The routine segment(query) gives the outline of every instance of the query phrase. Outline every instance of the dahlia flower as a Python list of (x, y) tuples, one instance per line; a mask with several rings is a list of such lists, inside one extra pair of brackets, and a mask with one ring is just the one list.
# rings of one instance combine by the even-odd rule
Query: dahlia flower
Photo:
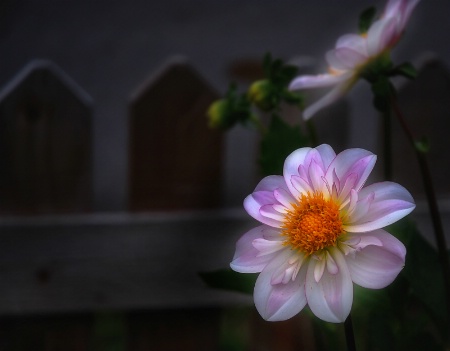
[(348, 149), (336, 155), (331, 146), (323, 144), (315, 148), (300, 148), (288, 156), (284, 164), (283, 176), (268, 176), (259, 183), (253, 193), (243, 201), (246, 212), (263, 224), (244, 234), (237, 242), (235, 255), (230, 265), (233, 270), (243, 273), (259, 273), (254, 290), (255, 306), (263, 318), (270, 321), (286, 320), (297, 314), (307, 305), (316, 316), (328, 322), (344, 322), (350, 312), (353, 299), (353, 282), (363, 287), (377, 289), (385, 287), (393, 281), (404, 266), (406, 250), (401, 242), (382, 228), (409, 214), (415, 207), (413, 198), (405, 188), (393, 182), (382, 182), (363, 187), (376, 162), (376, 156), (370, 152), (362, 149)]
[(334, 49), (326, 53), (326, 60), (329, 66), (328, 73), (316, 75), (305, 75), (295, 78), (290, 84), (289, 89), (294, 90), (325, 87), (333, 87), (327, 94), (304, 110), (304, 119), (309, 119), (320, 110), (334, 102), (346, 93), (355, 83), (368, 66), (376, 61), (385, 57), (400, 38), (413, 9), (420, 0), (389, 0), (381, 17), (371, 25), (368, 31), (362, 34), (347, 34), (340, 37), (337, 41)]

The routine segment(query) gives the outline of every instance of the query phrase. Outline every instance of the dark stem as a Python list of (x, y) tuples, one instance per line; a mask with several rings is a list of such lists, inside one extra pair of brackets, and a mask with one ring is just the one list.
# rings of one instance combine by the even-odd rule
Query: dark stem
[(306, 127), (307, 125), (308, 132), (312, 146), (313, 147), (319, 146), (318, 145), (318, 138), (316, 129), (314, 124), (312, 120), (307, 120), (306, 123)]
[(383, 125), (384, 137), (383, 141), (384, 145), (383, 146), (384, 168), (384, 180), (392, 180), (392, 142), (391, 119), (391, 114), (389, 109), (386, 109), (383, 115)]
[(346, 338), (347, 348), (348, 351), (356, 351), (356, 347), (354, 335), (353, 325), (351, 317), (351, 313), (349, 315), (345, 321), (344, 324)]
[(450, 328), (450, 267), (445, 236), (437, 200), (433, 184), (432, 179), (425, 152), (417, 146), (416, 140), (408, 126), (401, 112), (395, 99), (392, 99), (392, 107), (415, 152), (418, 161), (429, 208), (430, 214), (432, 220), (438, 251), (439, 260), (442, 267), (442, 271), (446, 297), (447, 324)]

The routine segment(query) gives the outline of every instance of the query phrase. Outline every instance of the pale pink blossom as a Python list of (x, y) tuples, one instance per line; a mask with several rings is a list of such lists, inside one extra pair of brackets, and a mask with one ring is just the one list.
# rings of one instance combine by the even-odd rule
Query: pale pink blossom
[(412, 12), (419, 0), (389, 0), (381, 17), (371, 25), (367, 33), (359, 34), (345, 34), (338, 39), (334, 49), (326, 53), (326, 59), (329, 68), (327, 73), (316, 75), (305, 75), (295, 78), (290, 84), (289, 89), (295, 90), (324, 87), (333, 87), (326, 95), (305, 109), (303, 115), (304, 119), (309, 119), (320, 110), (334, 102), (344, 95), (354, 84), (359, 78), (365, 67), (390, 51), (399, 40), (404, 31), (407, 22)]
[(285, 320), (299, 313), (307, 304), (316, 316), (328, 322), (343, 322), (350, 313), (353, 299), (353, 282), (363, 287), (377, 289), (385, 287), (393, 281), (404, 266), (406, 250), (401, 242), (382, 228), (397, 221), (411, 212), (415, 206), (413, 198), (405, 188), (393, 182), (382, 182), (363, 187), (376, 162), (376, 156), (370, 152), (362, 149), (348, 149), (336, 155), (330, 145), (321, 145), (315, 148), (306, 147), (297, 150), (287, 157), (284, 166), (283, 176), (268, 176), (259, 183), (253, 193), (244, 200), (244, 207), (249, 214), (262, 224), (245, 233), (236, 244), (236, 250), (231, 266), (234, 271), (245, 273), (260, 273), (255, 284), (254, 297), (256, 308), (264, 319), (271, 321)]

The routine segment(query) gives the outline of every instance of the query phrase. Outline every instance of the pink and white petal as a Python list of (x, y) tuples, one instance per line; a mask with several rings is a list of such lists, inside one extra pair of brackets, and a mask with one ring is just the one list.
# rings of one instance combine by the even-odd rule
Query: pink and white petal
[(269, 226), (265, 226), (263, 225), (262, 233), (262, 237), (266, 240), (275, 241), (284, 241), (285, 239), (285, 237), (281, 235), (280, 234), (280, 229), (278, 228), (274, 228)]
[(346, 73), (354, 67), (350, 66), (337, 55), (337, 51), (340, 49), (333, 49), (328, 51), (327, 51), (325, 55), (325, 59), (328, 65), (332, 71), (333, 73), (334, 71), (338, 72), (338, 75), (342, 75)]
[(276, 189), (280, 188), (285, 189), (287, 189), (286, 185), (282, 176), (276, 175), (272, 175), (270, 176), (264, 177), (258, 184), (255, 189), (254, 192), (261, 191), (268, 191), (272, 192)]
[(327, 183), (332, 184), (335, 176), (337, 176), (342, 186), (345, 184), (346, 178), (353, 174), (357, 174), (357, 180), (355, 184), (355, 190), (359, 190), (363, 185), (372, 171), (376, 161), (376, 155), (367, 150), (355, 148), (345, 150), (338, 154), (329, 167), (326, 174)]
[(337, 42), (336, 43), (336, 49), (345, 47), (353, 50), (367, 57), (367, 48), (366, 41), (361, 35), (353, 34), (347, 34), (338, 38)]
[(321, 144), (323, 145), (320, 145), (315, 148), (319, 153), (321, 157), (323, 163), (324, 171), (325, 171), (325, 173), (329, 166), (336, 156), (336, 154), (330, 145), (326, 144)]
[(384, 18), (374, 22), (371, 26), (367, 34), (367, 43), (368, 53), (371, 57), (379, 54), (393, 45), (398, 38), (397, 25), (397, 19), (392, 17), (388, 18)]
[(261, 208), (266, 205), (262, 204), (256, 200), (254, 194), (252, 194), (247, 196), (244, 200), (244, 207), (248, 214), (260, 222), (264, 224), (268, 225), (272, 227), (279, 227), (281, 221), (270, 218), (261, 213)]
[(385, 7), (383, 14), (383, 18), (393, 17), (397, 17), (401, 18), (400, 23), (400, 29), (402, 30), (406, 24), (413, 10), (416, 6), (420, 0), (390, 0)]
[(403, 187), (397, 183), (389, 182), (375, 183), (364, 188), (359, 193), (359, 201), (363, 202), (367, 199), (374, 196), (369, 208), (364, 215), (359, 215), (354, 221), (345, 225), (344, 229), (349, 232), (366, 232), (382, 228), (395, 222), (404, 217), (413, 211), (415, 207), (414, 201), (410, 193)]
[[(370, 195), (362, 199), (356, 198), (356, 203), (353, 204), (353, 212), (348, 211), (346, 214), (346, 221), (344, 222), (344, 226), (351, 225), (358, 222), (359, 220), (367, 215), (373, 202), (375, 194), (371, 193)], [(355, 198), (350, 197), (350, 201), (355, 201)], [(353, 196), (355, 193), (353, 190), (352, 192)]]
[[(284, 220), (285, 216), (285, 212), (282, 213), (277, 210), (274, 206), (275, 205), (265, 205), (260, 208), (260, 212), (262, 216), (275, 220), (279, 222), (280, 226)], [(278, 206), (283, 209), (285, 208), (282, 206)]]
[(292, 208), (292, 204), (296, 202), (295, 198), (294, 198), (290, 192), (280, 188), (275, 190), (274, 190), (273, 194), (277, 201), (283, 206), (287, 209), (291, 209)]
[(291, 184), (293, 188), (292, 193), (298, 198), (303, 194), (308, 193), (312, 193), (313, 189), (310, 184), (301, 177), (299, 176), (292, 176), (291, 179)]
[[(304, 174), (308, 177), (305, 178), (310, 179), (309, 176), (310, 171), (309, 168), (312, 164), (313, 163), (317, 164), (321, 169), (323, 173), (326, 169), (324, 167), (321, 155), (316, 148), (312, 148), (307, 154), (303, 163), (303, 169), (305, 170)], [(301, 171), (301, 167), (299, 167), (299, 175), (303, 177), (303, 175)]]
[(304, 110), (303, 115), (304, 120), (308, 120), (312, 117), (322, 109), (330, 105), (341, 98), (351, 88), (355, 82), (351, 74), (345, 74), (346, 80), (344, 80), (325, 95), (314, 103), (312, 104)]
[(406, 1), (406, 6), (403, 10), (402, 12), (400, 24), (399, 31), (403, 31), (409, 18), (410, 17), (412, 12), (420, 0), (413, 0), (407, 1), (409, 0), (404, 0), (405, 3)]
[(370, 184), (359, 191), (359, 199), (365, 198), (369, 196), (373, 193), (375, 194), (375, 201), (380, 201), (394, 199), (400, 200), (414, 204), (414, 200), (412, 196), (409, 191), (398, 183), (387, 181)]
[(274, 221), (273, 218), (269, 218), (261, 213), (261, 208), (268, 205), (279, 204), (279, 203), (275, 197), (273, 192), (278, 189), (284, 189), (287, 191), (288, 189), (284, 180), (283, 176), (269, 176), (262, 179), (255, 189), (255, 191), (244, 199), (244, 207), (249, 214), (254, 218), (263, 223), (272, 226), (277, 226), (279, 221)]
[(255, 305), (258, 311), (263, 318), (268, 321), (279, 321), (286, 320), (296, 315), (303, 309), (306, 304), (305, 287), (306, 265), (303, 265), (294, 279), (285, 284), (272, 284), (273, 276), (277, 269), (288, 261), (292, 251), (288, 248), (273, 258), (257, 278), (254, 291), (254, 297)]
[(321, 74), (317, 75), (306, 75), (300, 76), (292, 80), (289, 86), (289, 90), (295, 90), (315, 88), (320, 88), (333, 86), (339, 83), (348, 78), (344, 75), (334, 74)]
[(397, 221), (411, 213), (415, 207), (415, 205), (401, 200), (386, 200), (377, 202), (374, 200), (370, 207), (369, 211), (355, 222), (343, 226), (343, 229), (349, 232), (366, 232), (382, 228), (396, 222)]
[[(253, 241), (263, 237), (266, 226), (263, 225), (252, 229), (243, 235), (236, 243), (236, 250), (232, 261), (229, 266), (235, 271), (242, 273), (254, 273), (261, 272), (270, 260), (272, 260), (276, 253), (261, 256), (259, 250), (253, 246)], [(279, 245), (283, 248), (281, 241)]]
[(337, 201), (342, 204), (341, 205), (349, 203), (352, 199), (352, 195), (350, 194), (356, 195), (354, 193), (358, 179), (358, 175), (355, 173), (351, 173), (340, 182), (341, 188), (337, 189), (338, 197)]
[(299, 166), (303, 164), (308, 154), (313, 148), (305, 147), (296, 150), (291, 153), (286, 159), (284, 163), (283, 172), (284, 181), (290, 192), (296, 199), (299, 195), (301, 190), (297, 189), (292, 182), (292, 176), (299, 176)]
[(311, 184), (313, 191), (318, 192), (324, 193), (326, 190), (326, 184), (324, 181), (324, 172), (322, 168), (316, 163), (318, 162), (313, 161), (310, 166), (309, 169), (309, 176)]
[(282, 241), (277, 240), (273, 241), (274, 240), (267, 240), (262, 238), (258, 238), (254, 240), (253, 241), (253, 246), (260, 252), (256, 255), (259, 256), (263, 256), (268, 255), (281, 250), (285, 247)]
[(346, 256), (346, 261), (349, 268), (351, 277), (354, 283), (366, 288), (377, 289), (383, 288), (391, 284), (403, 268), (405, 263), (406, 250), (403, 244), (397, 239), (386, 231), (380, 229), (372, 232), (360, 235), (362, 239), (367, 235), (377, 240), (381, 245), (377, 243), (378, 245), (368, 244), (368, 240), (361, 240), (360, 246), (364, 246), (361, 250), (357, 250), (355, 254)]
[(353, 69), (358, 66), (367, 61), (368, 57), (367, 55), (364, 55), (352, 49), (343, 47), (342, 48), (336, 49), (334, 52), (335, 57), (344, 65), (346, 69)]
[(277, 268), (272, 271), (272, 276), (271, 283), (272, 285), (283, 284), (287, 284), (288, 282), (293, 280), (295, 271), (299, 269), (302, 265), (305, 258), (304, 255), (285, 247), (286, 252), (280, 253), (280, 255), (285, 253), (287, 258)]
[(328, 322), (337, 323), (344, 322), (350, 312), (353, 299), (353, 287), (351, 277), (343, 255), (337, 248), (332, 248), (330, 252), (338, 269), (337, 273), (331, 275), (328, 270), (324, 270), (323, 274), (319, 282), (316, 282), (314, 274), (316, 269), (315, 265), (319, 263), (311, 258), (306, 277), (306, 293), (308, 304), (314, 314), (321, 319)]
[(404, 7), (405, 7), (405, 3), (409, 1), (407, 0), (389, 0), (384, 9), (382, 16), (382, 18), (393, 17), (399, 15)]

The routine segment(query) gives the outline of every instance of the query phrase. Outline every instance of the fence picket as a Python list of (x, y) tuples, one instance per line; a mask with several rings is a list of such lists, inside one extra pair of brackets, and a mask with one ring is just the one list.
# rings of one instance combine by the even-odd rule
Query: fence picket
[(60, 69), (50, 61), (37, 60), (27, 65), (0, 93), (0, 212), (11, 214), (27, 214), (73, 212), (84, 212), (89, 210), (91, 199), (91, 99)]
[(217, 206), (219, 199), (222, 160), (221, 155), (221, 134), (208, 128), (205, 112), (212, 101), (218, 98), (217, 94), (202, 78), (188, 62), (177, 59), (169, 62), (132, 94), (130, 105), (130, 151), (129, 155), (130, 173), (129, 177), (130, 193), (129, 204), (132, 211), (171, 209), (206, 208)]

